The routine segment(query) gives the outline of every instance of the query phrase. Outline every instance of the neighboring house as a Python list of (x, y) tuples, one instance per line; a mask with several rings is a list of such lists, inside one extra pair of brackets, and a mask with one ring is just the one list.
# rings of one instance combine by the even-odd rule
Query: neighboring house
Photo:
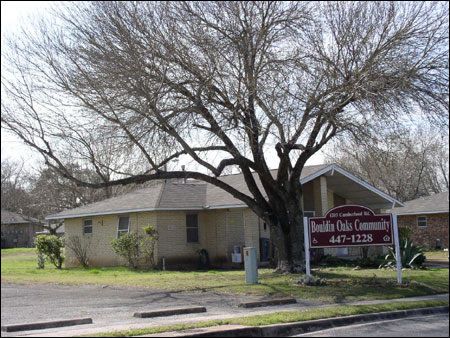
[(444, 192), (420, 198), (410, 201), (404, 203), (404, 207), (395, 208), (390, 211), (398, 216), (398, 227), (407, 227), (411, 229), (411, 233), (410, 237), (414, 244), (426, 247), (430, 249), (441, 248), (449, 248), (449, 192)]
[(43, 230), (43, 223), (35, 218), (24, 216), (24, 215), (1, 209), (1, 248), (26, 247), (34, 247), (34, 237), (36, 233)]
[[(41, 231), (36, 233), (36, 235), (41, 234), (47, 235), (51, 233), (50, 232), (47, 227), (51, 226), (54, 227), (55, 227), (55, 224), (47, 221), (45, 225), (45, 228)], [(64, 236), (65, 231), (64, 228), (64, 224), (62, 225), (56, 229), (56, 234), (59, 238), (60, 237)]]
[[(199, 249), (206, 249), (213, 265), (217, 266), (231, 263), (232, 253), (245, 246), (256, 247), (259, 262), (268, 261), (270, 254), (270, 228), (244, 204), (225, 191), (213, 185), (193, 180), (162, 180), (154, 182), (153, 186), (126, 194), (48, 216), (47, 220), (64, 220), (66, 240), (73, 236), (80, 236), (86, 243), (90, 242), (89, 262), (95, 266), (112, 266), (125, 263), (114, 254), (111, 245), (111, 240), (129, 231), (140, 231), (147, 225), (155, 226), (159, 234), (159, 238), (156, 249), (156, 259), (160, 265), (163, 257), (168, 268), (197, 262)], [(324, 165), (308, 166), (303, 169), (301, 179), (304, 195), (303, 202), (305, 214), (309, 216), (321, 216), (330, 208), (347, 203), (360, 204), (371, 208), (377, 212), (400, 205), (401, 203), (334, 164)], [(219, 177), (223, 181), (245, 193), (250, 194), (241, 173)], [(358, 256), (361, 248), (339, 249), (328, 249), (324, 252), (345, 256)], [(76, 261), (71, 252), (66, 250), (66, 266), (76, 266)], [(370, 248), (379, 253), (379, 248)], [(255, 180), (260, 184), (256, 175)]]

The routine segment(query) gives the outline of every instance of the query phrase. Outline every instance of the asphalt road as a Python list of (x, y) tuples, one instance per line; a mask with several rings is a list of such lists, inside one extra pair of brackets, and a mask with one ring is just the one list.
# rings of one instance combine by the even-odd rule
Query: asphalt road
[(449, 314), (434, 315), (417, 317), (412, 317), (388, 321), (382, 321), (363, 324), (352, 325), (297, 335), (293, 337), (449, 337)]

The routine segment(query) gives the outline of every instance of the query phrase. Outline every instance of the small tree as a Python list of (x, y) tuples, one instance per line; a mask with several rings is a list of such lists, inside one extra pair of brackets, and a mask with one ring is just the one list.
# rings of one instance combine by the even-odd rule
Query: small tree
[(88, 268), (89, 264), (88, 256), (91, 243), (91, 241), (90, 240), (84, 241), (78, 236), (71, 235), (73, 236), (69, 236), (66, 242), (66, 247), (70, 249), (74, 254), (79, 263), (83, 268)]
[(116, 254), (126, 259), (130, 268), (137, 269), (140, 256), (140, 252), (139, 248), (140, 244), (140, 235), (135, 232), (131, 233), (123, 234), (119, 238), (115, 239), (111, 242), (112, 247)]
[(53, 264), (54, 264), (57, 269), (61, 269), (64, 258), (62, 254), (62, 250), (64, 246), (63, 240), (54, 235), (38, 235), (35, 242), (38, 256), (38, 264), (39, 268), (44, 267), (42, 261), (42, 257), (44, 257), (48, 260)]
[(159, 237), (159, 235), (155, 227), (151, 225), (149, 225), (143, 228), (145, 235), (141, 239), (140, 243), (142, 255), (145, 261), (149, 268), (153, 268), (155, 265), (155, 261), (154, 254), (156, 243)]

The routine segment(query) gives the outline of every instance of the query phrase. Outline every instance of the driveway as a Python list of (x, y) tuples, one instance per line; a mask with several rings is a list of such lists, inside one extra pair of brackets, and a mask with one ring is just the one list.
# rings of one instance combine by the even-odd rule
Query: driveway
[[(253, 301), (268, 298), (264, 297), (227, 295), (210, 292), (170, 292), (154, 291), (146, 289), (90, 286), (67, 286), (43, 284), (24, 285), (20, 284), (1, 284), (1, 325), (21, 323), (90, 317), (93, 319), (94, 324), (76, 326), (76, 329), (101, 327), (106, 328), (114, 328), (124, 325), (143, 324), (162, 325), (181, 317), (186, 320), (211, 319), (225, 315), (255, 314), (274, 310), (274, 307), (250, 309), (237, 308), (238, 303), (245, 301)], [(183, 306), (205, 306), (208, 312), (203, 314), (195, 314), (178, 316), (143, 319), (132, 317), (135, 312)], [(282, 307), (285, 309), (302, 307), (320, 304), (309, 301), (298, 301), (300, 303)], [(25, 335), (27, 332), (9, 333), (2, 332), (2, 336), (8, 336)], [(70, 327), (63, 330), (71, 330)], [(45, 332), (52, 332), (53, 329)]]

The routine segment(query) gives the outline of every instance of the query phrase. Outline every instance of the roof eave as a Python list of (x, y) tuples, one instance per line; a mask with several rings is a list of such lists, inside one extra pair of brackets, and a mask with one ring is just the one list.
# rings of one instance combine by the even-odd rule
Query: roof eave
[(397, 205), (404, 206), (404, 204), (373, 186), (347, 171), (339, 166), (335, 164), (331, 164), (319, 170), (312, 174), (305, 177), (300, 180), (301, 184), (304, 184), (313, 180), (328, 172), (333, 171), (338, 172), (344, 176), (376, 194), (383, 198), (391, 203), (394, 208)]

